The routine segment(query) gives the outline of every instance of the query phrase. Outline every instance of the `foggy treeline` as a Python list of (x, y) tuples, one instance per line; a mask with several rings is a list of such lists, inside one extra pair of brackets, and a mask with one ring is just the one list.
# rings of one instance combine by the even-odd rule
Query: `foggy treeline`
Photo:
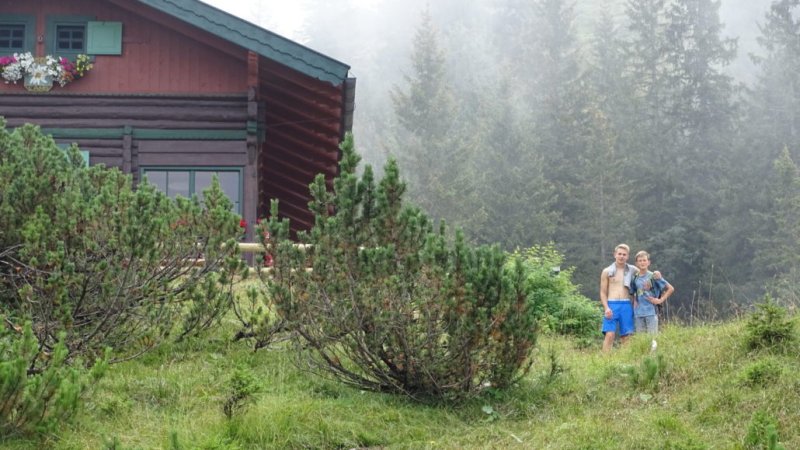
[(349, 63), (358, 80), (355, 139), (365, 161), (380, 167), (389, 155), (398, 159), (409, 186), (410, 199), (436, 218), (462, 228), (475, 243), (496, 243), (509, 250), (552, 242), (564, 255), (585, 295), (597, 299), (600, 270), (612, 262), (613, 246), (620, 241), (651, 253), (653, 264), (678, 289), (669, 306), (676, 315), (712, 318), (725, 316), (762, 299), (766, 291), (783, 300), (797, 302), (800, 277), (800, 18), (800, 0), (634, 0), (605, 2), (554, 0), (396, 0), (344, 1), (331, 8), (327, 0), (306, 0), (308, 11), (303, 31), (307, 45)]

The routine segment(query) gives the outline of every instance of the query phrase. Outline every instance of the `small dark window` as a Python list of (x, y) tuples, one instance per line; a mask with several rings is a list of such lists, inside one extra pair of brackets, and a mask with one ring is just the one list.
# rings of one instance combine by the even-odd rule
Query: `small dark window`
[(80, 54), (85, 54), (86, 52), (88, 38), (87, 29), (87, 23), (95, 18), (88, 16), (66, 16), (46, 15), (45, 42), (45, 53), (55, 56), (68, 58), (73, 61)]
[(35, 43), (35, 17), (31, 15), (13, 14), (0, 14), (0, 56), (33, 51)]
[(58, 51), (75, 52), (82, 52), (85, 46), (85, 26), (81, 25), (57, 25), (56, 29), (57, 37), (57, 43), (56, 47)]
[(24, 50), (25, 46), (25, 33), (26, 29), (24, 24), (0, 24), (0, 51), (11, 53), (12, 52), (19, 52)]

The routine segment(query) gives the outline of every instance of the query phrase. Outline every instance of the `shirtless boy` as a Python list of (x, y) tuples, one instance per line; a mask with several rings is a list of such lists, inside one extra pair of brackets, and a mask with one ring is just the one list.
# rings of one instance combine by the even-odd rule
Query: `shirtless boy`
[(627, 264), (629, 253), (629, 246), (625, 244), (620, 244), (615, 247), (614, 254), (615, 263), (604, 269), (601, 274), (600, 285), (600, 298), (604, 311), (602, 330), (604, 334), (603, 351), (608, 353), (612, 348), (615, 338), (616, 329), (619, 325), (621, 342), (625, 344), (634, 330), (633, 310), (630, 292), (631, 281), (637, 272), (637, 267)]

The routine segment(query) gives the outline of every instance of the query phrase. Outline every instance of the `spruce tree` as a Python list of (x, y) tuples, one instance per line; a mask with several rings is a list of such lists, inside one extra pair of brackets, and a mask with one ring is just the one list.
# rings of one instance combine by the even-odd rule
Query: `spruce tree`
[(408, 175), (410, 199), (436, 219), (443, 219), (464, 225), (482, 216), (473, 214), (474, 201), (477, 194), (473, 178), (474, 156), (475, 147), (471, 145), (469, 135), (463, 132), (460, 108), (450, 83), (445, 54), (439, 43), (439, 36), (430, 15), (426, 10), (415, 33), (411, 58), (412, 73), (405, 76), (405, 87), (395, 86), (392, 92), (392, 97), (397, 124), (394, 130), (394, 151), (397, 159)]

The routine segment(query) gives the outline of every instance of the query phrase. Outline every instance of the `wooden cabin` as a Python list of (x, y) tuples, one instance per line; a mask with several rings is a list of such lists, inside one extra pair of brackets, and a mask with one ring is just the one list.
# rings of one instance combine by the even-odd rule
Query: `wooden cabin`
[[(71, 75), (58, 79), (37, 73), (12, 81), (16, 73), (4, 72), (0, 82), (0, 113), (12, 128), (27, 123), (37, 124), (60, 144), (77, 143), (91, 164), (104, 164), (132, 174), (136, 183), (144, 176), (171, 196), (200, 194), (216, 173), (236, 209), (251, 225), (268, 214), (270, 199), (279, 199), (281, 215), (290, 218), (294, 231), (311, 227), (308, 185), (319, 172), (331, 178), (338, 172), (339, 143), (352, 125), (355, 79), (348, 76), (349, 66), (197, 0), (0, 0), (0, 66), (8, 64), (14, 54), (38, 57), (37, 64), (46, 64), (48, 54)], [(91, 63), (91, 69), (78, 72), (75, 65), (80, 54), (84, 70)]]

